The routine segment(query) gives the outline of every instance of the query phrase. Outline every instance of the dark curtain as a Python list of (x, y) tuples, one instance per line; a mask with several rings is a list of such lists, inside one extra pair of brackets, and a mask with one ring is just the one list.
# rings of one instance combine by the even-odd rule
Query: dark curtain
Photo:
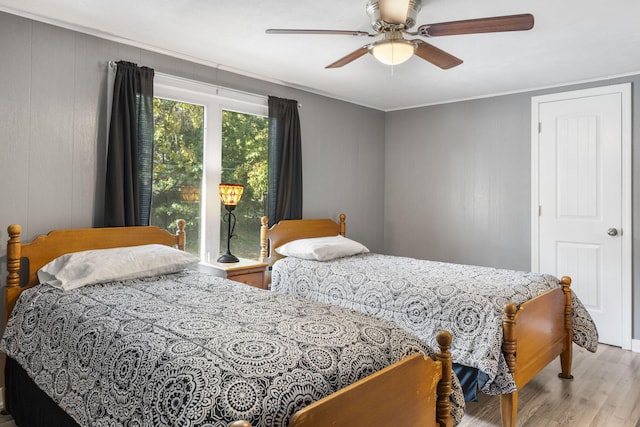
[(270, 226), (283, 219), (302, 219), (302, 168), (301, 135), (297, 101), (278, 98), (270, 96), (268, 100), (269, 120), (269, 148), (267, 214)]
[(154, 70), (146, 67), (140, 67), (130, 62), (118, 61), (115, 77), (111, 118), (109, 129), (105, 197), (105, 226), (122, 226), (149, 225), (151, 205), (153, 162), (153, 82)]

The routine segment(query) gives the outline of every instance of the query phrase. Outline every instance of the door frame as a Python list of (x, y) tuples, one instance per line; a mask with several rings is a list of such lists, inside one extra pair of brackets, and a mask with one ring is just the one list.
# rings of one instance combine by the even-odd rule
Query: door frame
[(622, 144), (622, 231), (621, 235), (622, 243), (622, 295), (621, 320), (622, 348), (630, 351), (632, 344), (632, 196), (632, 120), (631, 83), (618, 84), (531, 97), (531, 249), (531, 271), (538, 272), (539, 268), (539, 157), (539, 109), (541, 104), (550, 102), (617, 93), (621, 94)]

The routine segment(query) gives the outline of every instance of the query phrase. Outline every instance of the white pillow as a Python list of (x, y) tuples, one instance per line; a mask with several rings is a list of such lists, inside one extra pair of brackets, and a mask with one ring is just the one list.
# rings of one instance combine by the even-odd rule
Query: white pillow
[(365, 253), (369, 252), (368, 248), (356, 241), (347, 238), (340, 235), (335, 236), (303, 239), (291, 241), (274, 249), (280, 255), (322, 261), (326, 261), (342, 257)]
[(78, 288), (86, 285), (131, 279), (171, 273), (180, 271), (199, 262), (199, 258), (186, 252), (167, 246), (159, 244), (151, 244), (138, 246), (91, 250), (65, 254), (48, 263), (37, 272), (40, 283), (46, 283), (66, 291)]

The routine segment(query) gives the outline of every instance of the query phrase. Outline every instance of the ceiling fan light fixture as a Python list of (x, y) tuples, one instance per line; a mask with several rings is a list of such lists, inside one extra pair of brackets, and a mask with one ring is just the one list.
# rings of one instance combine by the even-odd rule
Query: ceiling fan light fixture
[(380, 62), (387, 65), (397, 65), (406, 62), (414, 54), (416, 47), (414, 43), (408, 40), (382, 40), (375, 43), (370, 47), (370, 53)]

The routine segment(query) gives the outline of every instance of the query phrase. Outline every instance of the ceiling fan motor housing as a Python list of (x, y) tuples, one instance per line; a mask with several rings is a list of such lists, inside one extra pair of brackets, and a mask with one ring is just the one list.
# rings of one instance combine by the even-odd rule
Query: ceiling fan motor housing
[[(409, 0), (405, 20), (401, 22), (388, 22), (383, 19), (380, 8), (380, 0), (369, 0), (366, 7), (367, 14), (369, 15), (372, 27), (377, 32), (382, 32), (393, 29), (400, 30), (411, 28), (415, 25), (417, 16), (421, 9), (422, 4), (422, 0)], [(385, 0), (388, 2), (394, 0)]]

